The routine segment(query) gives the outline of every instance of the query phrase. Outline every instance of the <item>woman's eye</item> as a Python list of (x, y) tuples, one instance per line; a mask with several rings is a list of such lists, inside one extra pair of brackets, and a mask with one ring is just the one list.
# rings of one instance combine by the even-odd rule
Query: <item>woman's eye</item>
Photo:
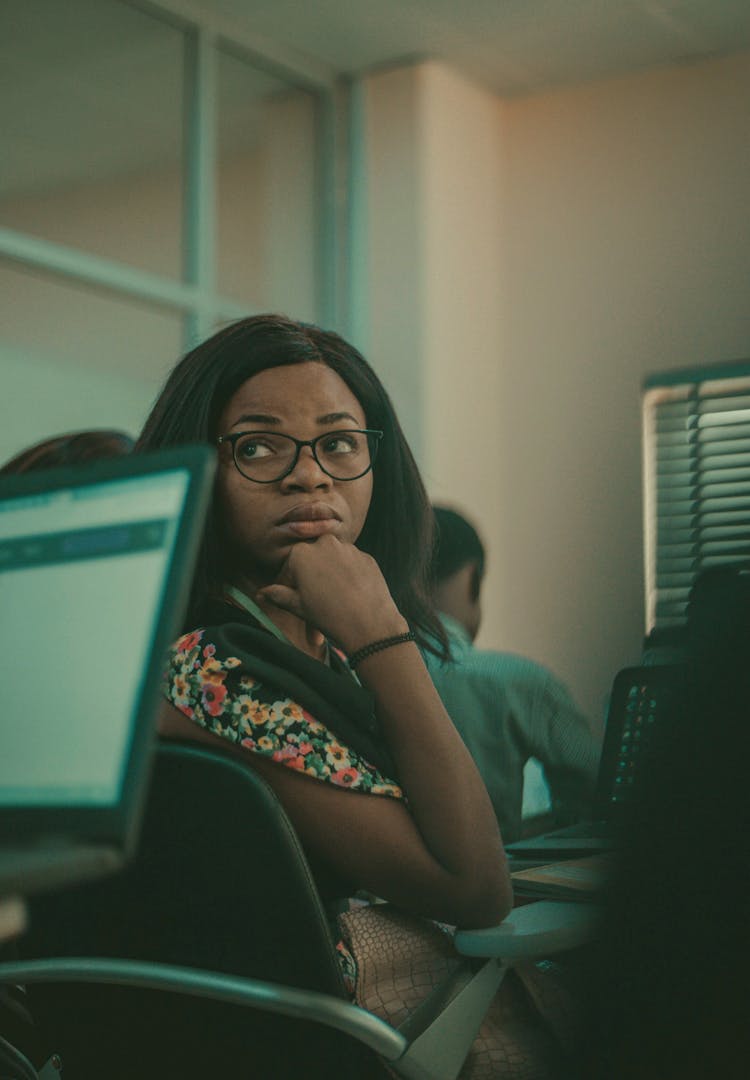
[(255, 459), (267, 456), (273, 452), (270, 446), (263, 442), (258, 440), (249, 440), (238, 445), (238, 454), (247, 459)]
[(328, 453), (343, 454), (355, 452), (359, 447), (358, 437), (354, 435), (349, 436), (338, 434), (323, 442), (324, 452)]

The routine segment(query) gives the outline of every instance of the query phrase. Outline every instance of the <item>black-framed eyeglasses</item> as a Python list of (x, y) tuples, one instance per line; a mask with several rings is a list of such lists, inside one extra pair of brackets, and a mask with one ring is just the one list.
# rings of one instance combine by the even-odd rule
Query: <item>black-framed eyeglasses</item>
[(302, 447), (309, 446), (315, 460), (324, 473), (337, 481), (350, 481), (362, 477), (372, 468), (383, 431), (345, 429), (323, 433), (312, 440), (301, 440), (278, 432), (248, 431), (219, 436), (216, 443), (231, 444), (234, 464), (242, 476), (256, 483), (274, 483), (289, 475), (295, 469)]

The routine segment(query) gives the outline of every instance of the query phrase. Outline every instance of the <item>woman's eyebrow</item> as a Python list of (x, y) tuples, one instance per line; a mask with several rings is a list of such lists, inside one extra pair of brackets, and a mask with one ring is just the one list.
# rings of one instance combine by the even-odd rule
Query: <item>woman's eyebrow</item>
[(360, 423), (352, 415), (346, 412), (334, 412), (318, 417), (316, 422), (319, 424), (326, 424), (335, 423), (345, 419), (350, 420), (356, 424)]
[[(231, 426), (235, 427), (241, 424), (250, 423), (255, 424), (278, 425), (283, 421), (279, 418), (268, 414), (258, 413), (246, 413), (237, 418)], [(315, 422), (321, 425), (336, 423), (343, 420), (350, 420), (355, 424), (359, 424), (358, 420), (348, 412), (333, 412), (318, 417)]]
[(235, 420), (231, 426), (234, 427), (240, 424), (247, 423), (257, 423), (273, 425), (279, 425), (282, 421), (277, 417), (265, 414), (252, 414), (248, 413), (242, 415)]

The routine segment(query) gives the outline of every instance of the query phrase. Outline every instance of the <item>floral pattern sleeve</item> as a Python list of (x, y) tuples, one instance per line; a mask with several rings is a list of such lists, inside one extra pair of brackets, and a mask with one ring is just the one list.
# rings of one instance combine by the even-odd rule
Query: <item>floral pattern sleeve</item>
[(179, 638), (170, 649), (164, 691), (167, 699), (186, 716), (205, 729), (294, 770), (339, 787), (403, 799), (402, 789), (356, 752), (341, 744), (327, 727), (318, 721), (296, 702), (252, 677), (244, 668), (240, 659), (233, 656), (219, 657), (214, 644), (206, 640), (206, 630), (198, 629)]

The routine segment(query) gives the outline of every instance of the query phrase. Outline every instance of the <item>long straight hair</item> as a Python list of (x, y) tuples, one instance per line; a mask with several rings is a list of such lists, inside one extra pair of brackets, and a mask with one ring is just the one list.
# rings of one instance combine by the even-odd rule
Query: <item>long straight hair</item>
[[(421, 645), (445, 659), (450, 656), (446, 635), (429, 599), (429, 569), (434, 539), (432, 514), (421, 478), (389, 397), (370, 365), (355, 348), (335, 333), (277, 315), (257, 315), (233, 323), (193, 349), (175, 366), (155, 403), (136, 445), (137, 451), (196, 442), (216, 444), (218, 421), (227, 403), (246, 380), (269, 368), (311, 362), (324, 363), (342, 379), (362, 406), (368, 427), (384, 431), (373, 473), (373, 490), (370, 506), (357, 546), (376, 559), (395, 601)], [(214, 495), (190, 599), (190, 617), (194, 616), (208, 597), (219, 594), (224, 583), (220, 510)]]

